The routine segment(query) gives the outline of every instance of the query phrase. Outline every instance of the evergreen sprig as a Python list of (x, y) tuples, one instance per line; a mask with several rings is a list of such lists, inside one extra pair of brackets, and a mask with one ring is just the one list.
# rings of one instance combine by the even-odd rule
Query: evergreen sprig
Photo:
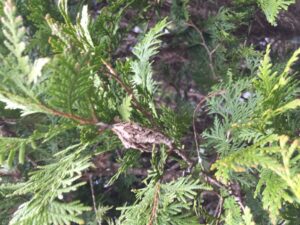
[[(30, 200), (20, 205), (18, 209), (14, 214), (13, 218), (10, 222), (10, 224), (67, 224), (71, 222), (83, 223), (82, 219), (79, 219), (78, 215), (89, 209), (77, 201), (69, 203), (61, 202), (58, 200), (64, 198), (64, 194), (74, 191), (80, 186), (84, 185), (84, 182), (73, 183), (80, 178), (83, 171), (91, 166), (88, 156), (82, 157), (81, 152), (86, 149), (87, 146), (73, 145), (55, 155), (58, 162), (51, 163), (51, 164), (39, 167), (37, 171), (32, 172), (28, 181), (23, 184), (19, 189), (15, 191), (12, 195), (32, 195)], [(60, 160), (59, 157), (63, 157)]]
[(158, 49), (160, 44), (161, 44), (161, 40), (158, 38), (162, 36), (164, 30), (168, 24), (166, 18), (159, 22), (152, 28), (149, 31), (139, 43), (134, 47), (133, 52), (137, 59), (131, 62), (131, 69), (134, 74), (132, 80), (132, 81), (135, 86), (137, 93), (145, 99), (141, 100), (149, 105), (148, 106), (154, 114), (156, 114), (156, 110), (154, 106), (153, 98), (156, 88), (156, 83), (153, 79), (153, 74), (151, 57), (158, 53)]
[(258, 3), (261, 8), (266, 16), (267, 19), (269, 23), (270, 23), (273, 25), (277, 25), (276, 19), (281, 10), (287, 10), (288, 6), (295, 3), (295, 0), (257, 0)]
[(210, 190), (210, 188), (206, 186), (200, 185), (196, 182), (191, 180), (188, 176), (169, 183), (162, 184), (159, 182), (155, 184), (151, 183), (145, 188), (140, 190), (136, 193), (138, 201), (132, 206), (127, 206), (120, 208), (122, 212), (120, 219), (121, 224), (130, 224), (134, 225), (147, 224), (151, 223), (152, 224), (197, 224), (197, 218), (189, 215), (188, 211), (184, 212), (186, 210), (190, 209), (192, 205), (192, 199), (194, 199), (197, 194), (196, 190)]
[[(203, 31), (189, 21), (192, 17), (188, 1), (173, 1), (171, 14), (180, 30), (165, 18), (144, 33), (136, 23), (149, 15), (135, 6), (142, 1), (90, 1), (84, 6), (81, 1), (58, 0), (57, 10), (49, 12), (42, 24), (38, 21), (45, 16), (48, 7), (39, 0), (17, 1), (18, 11), (12, 0), (6, 0), (0, 3), (1, 26), (5, 51), (0, 47), (0, 100), (6, 109), (0, 105), (0, 114), (7, 109), (15, 110), (18, 117), (12, 126), (4, 118), (0, 120), (0, 148), (0, 219), (2, 223), (14, 225), (78, 224), (141, 225), (187, 225), (200, 223), (243, 225), (266, 224), (287, 221), (299, 207), (300, 193), (298, 122), (300, 101), (297, 97), (299, 84), (293, 74), (294, 65), (299, 59), (300, 50), (296, 50), (281, 71), (271, 61), (269, 45), (259, 65), (260, 54), (252, 47), (230, 50), (240, 45), (233, 33), (241, 22), (246, 18), (244, 11), (240, 13), (234, 9), (223, 8), (203, 23)], [(189, 99), (191, 94), (201, 99), (194, 113), (206, 103), (204, 112), (207, 119), (200, 130), (203, 139), (199, 148), (197, 123), (203, 123), (195, 117), (191, 133), (191, 111), (188, 104), (179, 104), (158, 92), (159, 84), (154, 78), (154, 58), (163, 42), (162, 35), (171, 32), (170, 37), (180, 37), (181, 47), (193, 43), (190, 47), (203, 46), (207, 54), (187, 57), (194, 58), (197, 76), (203, 64), (207, 64), (217, 78), (207, 82), (207, 87), (223, 74), (224, 81), (214, 87), (215, 92), (206, 96), (189, 92), (196, 86), (188, 75), (187, 89), (176, 89), (178, 95)], [(270, 23), (275, 24), (279, 11), (287, 7), (295, 1), (268, 1), (258, 0), (259, 5), (265, 13)], [(124, 58), (120, 52), (136, 30), (140, 33), (137, 44), (130, 46), (131, 51)], [(179, 84), (185, 86), (181, 75), (195, 65), (183, 62), (184, 68), (178, 74)], [(125, 28), (123, 22), (132, 16), (132, 12), (139, 14)], [(256, 77), (235, 77), (236, 72), (252, 75), (256, 72)], [(148, 9), (165, 5), (160, 1), (147, 5)], [(240, 64), (245, 60), (247, 65), (243, 68)], [(136, 188), (130, 196), (129, 192), (132, 187)], [(113, 196), (105, 195), (112, 190)], [(28, 2), (26, 9), (20, 7)], [(11, 135), (4, 134), (12, 129)], [(231, 62), (224, 69), (225, 62)]]

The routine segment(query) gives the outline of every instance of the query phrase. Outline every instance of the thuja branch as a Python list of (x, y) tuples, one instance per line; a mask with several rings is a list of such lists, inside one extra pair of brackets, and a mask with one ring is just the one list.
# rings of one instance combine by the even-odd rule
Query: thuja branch
[(78, 122), (83, 125), (93, 125), (97, 123), (97, 120), (93, 119), (88, 119), (72, 114), (71, 114), (54, 109), (44, 104), (38, 100), (36, 99), (32, 99), (30, 96), (26, 98), (26, 97), (16, 95), (12, 93), (2, 90), (0, 90), (0, 95), (1, 101), (5, 102), (9, 106), (8, 108), (16, 109), (20, 109), (27, 114), (34, 113), (32, 112), (37, 112), (49, 114), (66, 118), (74, 120)]
[[(132, 97), (133, 105), (142, 113), (147, 117), (149, 121), (153, 123), (156, 128), (160, 127), (159, 126), (152, 116), (152, 114), (145, 110), (140, 104), (134, 95), (133, 90), (124, 83), (120, 78), (120, 77), (110, 64), (103, 59), (102, 58), (102, 62), (105, 66), (112, 78), (121, 85), (122, 88), (126, 91), (128, 95)], [(186, 162), (187, 162), (189, 170), (192, 167), (193, 163), (186, 155), (179, 150), (172, 144), (173, 145), (169, 145), (171, 152), (173, 151), (179, 156)]]
[(150, 113), (142, 107), (136, 98), (134, 94), (132, 89), (125, 84), (121, 79), (120, 77), (110, 64), (103, 59), (102, 58), (102, 63), (104, 64), (110, 75), (116, 82), (120, 84), (120, 85), (126, 92), (130, 97), (131, 95), (133, 105), (143, 114), (149, 119), (149, 121), (154, 123), (155, 124), (156, 124), (155, 120), (153, 118), (152, 114)]
[(58, 116), (59, 116), (70, 119), (74, 120), (78, 122), (82, 125), (96, 125), (98, 121), (94, 119), (87, 119), (80, 117), (76, 115), (63, 112), (61, 112), (57, 110), (49, 108), (45, 107), (47, 106), (42, 105), (45, 109), (53, 115)]

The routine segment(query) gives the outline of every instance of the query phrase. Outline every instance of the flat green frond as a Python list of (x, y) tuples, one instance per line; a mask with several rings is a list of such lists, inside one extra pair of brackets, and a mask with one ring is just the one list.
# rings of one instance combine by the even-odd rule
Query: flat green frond
[(188, 132), (189, 126), (191, 123), (192, 117), (191, 119), (192, 112), (191, 105), (187, 104), (181, 104), (176, 110), (176, 112), (171, 109), (172, 108), (166, 107), (161, 107), (161, 111), (160, 118), (159, 118), (161, 122), (165, 128), (165, 131), (167, 135), (175, 140), (180, 140), (183, 136), (185, 134)]
[[(299, 42), (298, 37), (287, 36), (288, 40), (276, 42), (277, 37), (257, 37), (257, 26), (266, 24), (257, 13), (259, 6), (271, 24), (276, 25), (277, 17), (285, 30), (296, 30), (293, 25), (286, 27), (294, 8), (286, 19), (278, 15), (296, 0), (269, 0), (200, 1), (178, 0), (167, 1), (109, 0), (72, 0), (1, 0), (0, 5), (0, 145), (0, 224), (19, 225), (67, 225), (74, 224), (101, 225), (187, 225), (208, 224), (241, 225), (288, 224), (299, 220), (300, 184), (300, 119), (299, 78), (297, 74), (300, 48), (288, 59), (282, 51), (288, 52)], [(267, 46), (264, 54), (260, 49), (272, 42), (275, 47)], [(276, 49), (288, 41), (288, 47)]]
[(224, 208), (225, 212), (223, 220), (226, 224), (227, 225), (232, 225), (241, 224), (242, 222), (242, 216), (241, 211), (237, 203), (233, 197), (230, 196), (226, 198), (224, 202)]
[(299, 157), (295, 157), (299, 152), (299, 146), (298, 141), (294, 141), (290, 146), (288, 143), (289, 138), (286, 136), (270, 136), (269, 138), (259, 142), (251, 147), (238, 152), (234, 153), (229, 156), (217, 161), (212, 167), (218, 169), (216, 175), (221, 179), (227, 181), (230, 176), (230, 172), (234, 171), (241, 173), (245, 172), (251, 167), (260, 170), (260, 180), (257, 186), (256, 196), (264, 186), (262, 197), (263, 207), (269, 211), (271, 219), (275, 221), (284, 202), (288, 202), (292, 203), (295, 199), (287, 192), (291, 191), (296, 199), (300, 199), (299, 177), (300, 177), (299, 171), (296, 164), (299, 162)]
[(51, 76), (50, 81), (48, 86), (49, 90), (47, 94), (49, 97), (49, 104), (54, 107), (69, 113), (74, 113), (76, 112), (85, 116), (89, 116), (91, 106), (89, 104), (89, 98), (93, 95), (92, 88), (93, 90), (93, 85), (91, 77), (92, 75), (90, 70), (91, 68), (87, 65), (88, 61), (87, 57), (83, 56), (76, 58), (70, 56), (66, 54), (62, 54), (56, 56), (51, 67)]
[[(127, 206), (120, 208), (122, 210), (120, 220), (122, 224), (134, 225), (147, 224), (152, 220), (153, 224), (157, 225), (164, 224), (168, 225), (177, 224), (196, 224), (196, 217), (190, 217), (188, 212), (185, 211), (192, 207), (192, 201), (197, 194), (197, 190), (210, 190), (210, 188), (204, 185), (200, 185), (197, 181), (193, 181), (188, 177), (183, 177), (177, 180), (164, 184), (157, 183), (149, 185), (145, 188), (140, 190), (137, 192), (138, 202), (132, 206)], [(157, 215), (153, 215), (153, 207), (157, 208)]]
[(261, 192), (261, 189), (263, 189), (262, 194), (262, 201), (264, 209), (266, 209), (269, 213), (273, 221), (275, 221), (277, 216), (279, 215), (281, 207), (283, 206), (284, 202), (288, 201), (292, 201), (292, 200), (287, 191), (288, 187), (287, 183), (283, 181), (280, 177), (270, 170), (266, 169), (264, 169), (260, 174), (260, 179), (257, 186), (256, 191), (256, 195)]
[(296, 50), (291, 57), (287, 63), (285, 68), (283, 72), (284, 74), (288, 74), (290, 72), (292, 65), (293, 65), (298, 61), (300, 53), (300, 48)]
[(246, 207), (244, 211), (243, 217), (242, 215), (243, 221), (245, 223), (240, 224), (240, 225), (244, 224), (245, 225), (255, 225), (255, 222), (253, 220), (253, 214), (252, 216), (251, 211), (249, 207)]
[(23, 115), (23, 116), (31, 114), (40, 112), (41, 113), (49, 113), (49, 111), (44, 107), (38, 103), (33, 102), (33, 100), (28, 98), (26, 98), (4, 91), (0, 90), (0, 102), (2, 102), (6, 104), (5, 108), (6, 107), (8, 109), (17, 109), (21, 110), (21, 115)]
[(295, 2), (295, 0), (257, 0), (258, 3), (261, 8), (266, 16), (267, 19), (269, 23), (273, 25), (277, 25), (276, 19), (281, 10), (287, 10), (289, 5), (294, 4)]
[(272, 71), (272, 66), (270, 55), (271, 47), (272, 46), (268, 45), (264, 56), (261, 62), (259, 67), (259, 71), (258, 76), (263, 85), (260, 86), (256, 85), (256, 89), (266, 94), (270, 93), (274, 86), (276, 81), (275, 79), (276, 75), (276, 73)]
[[(64, 199), (64, 194), (75, 190), (85, 183), (76, 181), (81, 177), (81, 173), (91, 165), (89, 156), (81, 157), (81, 152), (85, 150), (87, 146), (77, 145), (71, 146), (57, 154), (56, 162), (44, 166), (40, 166), (37, 170), (31, 173), (28, 181), (23, 184), (21, 188), (15, 191), (12, 195), (17, 195), (34, 194), (32, 198), (27, 202), (23, 203), (14, 214), (14, 216), (10, 223), (11, 224), (53, 224), (67, 224), (71, 221), (76, 222), (82, 221), (76, 217), (88, 208), (77, 202), (67, 203), (69, 204), (57, 202), (57, 199)], [(60, 158), (63, 154), (64, 157)]]
[[(230, 81), (229, 83), (220, 85), (218, 88), (224, 92), (223, 93), (207, 100), (207, 105), (209, 109), (209, 114), (214, 115), (214, 120), (211, 128), (204, 131), (203, 136), (207, 141), (207, 146), (215, 148), (218, 153), (223, 156), (227, 155), (231, 152), (237, 151), (245, 146), (245, 140), (252, 142), (253, 138), (258, 137), (260, 132), (256, 129), (257, 123), (254, 123), (254, 126), (251, 126), (260, 100), (260, 96), (256, 95), (248, 79), (235, 82)], [(247, 131), (251, 132), (251, 138)], [(245, 95), (247, 99), (242, 98)]]
[(119, 114), (120, 112), (121, 118), (125, 121), (129, 121), (130, 119), (132, 108), (131, 103), (132, 97), (130, 96), (126, 96), (123, 100), (121, 104), (118, 108)]
[[(4, 44), (17, 61), (14, 65), (8, 64), (3, 64), (8, 67), (9, 73), (4, 73), (0, 75), (0, 79), (7, 80), (12, 80), (14, 84), (18, 87), (20, 91), (32, 97), (32, 94), (28, 87), (26, 87), (26, 82), (29, 86), (32, 83), (36, 83), (38, 78), (41, 76), (41, 72), (44, 66), (49, 62), (49, 58), (39, 58), (35, 60), (33, 65), (29, 59), (29, 56), (24, 53), (26, 46), (25, 40), (26, 38), (26, 33), (21, 16), (16, 16), (16, 8), (12, 1), (10, 0), (4, 2), (4, 11), (5, 17), (1, 18), (1, 21), (3, 25), (3, 33), (6, 39), (4, 42)], [(8, 61), (12, 59), (9, 54), (4, 61)]]
[(217, 161), (212, 167), (212, 169), (218, 169), (217, 173), (216, 173), (219, 178), (227, 182), (230, 176), (231, 171), (241, 172), (245, 172), (247, 168), (252, 167), (256, 168), (259, 165), (268, 168), (272, 169), (280, 167), (280, 163), (275, 159), (265, 153), (272, 153), (281, 151), (279, 147), (269, 147), (271, 148), (264, 147), (260, 147), (270, 143), (274, 142), (278, 140), (278, 136), (272, 135), (256, 143), (256, 144), (245, 149), (241, 149), (240, 151), (237, 151), (222, 159)]
[(63, 225), (67, 225), (71, 223), (71, 222), (79, 224), (84, 224), (84, 222), (79, 216), (82, 212), (90, 210), (90, 208), (85, 206), (77, 201), (74, 201), (70, 203), (66, 203), (58, 201), (53, 201), (46, 205), (44, 205), (40, 202), (35, 201), (31, 201), (23, 204), (19, 206), (18, 210), (14, 213), (14, 217), (12, 219), (9, 223), (9, 225), (25, 225), (32, 224), (30, 225), (48, 224)]
[(59, 10), (64, 19), (64, 24), (57, 22), (49, 16), (46, 17), (48, 23), (51, 29), (53, 35), (57, 36), (60, 41), (58, 42), (52, 42), (52, 45), (59, 51), (63, 49), (64, 47), (69, 48), (73, 45), (80, 47), (82, 51), (88, 52), (94, 48), (94, 45), (90, 34), (88, 28), (89, 22), (88, 9), (87, 5), (83, 6), (81, 13), (77, 15), (77, 19), (75, 24), (73, 24), (69, 16), (68, 11), (68, 0), (59, 0), (58, 5)]
[(254, 87), (261, 96), (263, 96), (263, 101), (261, 104), (261, 108), (265, 110), (269, 109), (273, 110), (285, 104), (294, 99), (297, 91), (296, 85), (299, 83), (290, 76), (288, 76), (292, 65), (298, 60), (298, 56), (300, 51), (298, 50), (294, 53), (286, 65), (286, 66), (282, 73), (278, 74), (278, 72), (273, 72), (273, 68), (270, 57), (270, 46), (268, 46), (264, 57), (259, 68), (259, 72), (257, 77), (253, 81)]
[(168, 24), (166, 18), (158, 23), (152, 28), (151, 28), (140, 42), (134, 47), (133, 52), (137, 59), (131, 63), (131, 67), (134, 74), (133, 78), (133, 82), (137, 87), (141, 88), (143, 92), (148, 93), (151, 97), (154, 93), (156, 88), (156, 84), (152, 77), (153, 75), (151, 57), (158, 53), (158, 49), (160, 44), (161, 44), (161, 40), (158, 39), (163, 35), (162, 31)]
[(16, 8), (12, 1), (10, 0), (4, 2), (4, 11), (5, 17), (1, 18), (1, 21), (3, 25), (3, 33), (6, 38), (4, 42), (4, 44), (16, 58), (20, 69), (21, 74), (19, 74), (19, 76), (27, 74), (30, 71), (29, 60), (28, 56), (24, 56), (23, 54), (26, 46), (24, 40), (26, 31), (25, 30), (22, 19), (20, 16), (16, 16)]

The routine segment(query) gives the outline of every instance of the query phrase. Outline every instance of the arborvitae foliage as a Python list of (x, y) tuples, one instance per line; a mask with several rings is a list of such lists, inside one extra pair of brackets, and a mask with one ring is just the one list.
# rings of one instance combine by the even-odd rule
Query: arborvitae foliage
[(257, 0), (258, 3), (261, 8), (265, 14), (267, 19), (272, 25), (276, 25), (276, 19), (278, 15), (281, 10), (287, 10), (288, 6), (296, 2), (294, 1), (296, 0)]
[[(295, 1), (236, 1), (229, 7), (220, 8), (205, 21), (194, 23), (190, 5), (192, 1), (174, 0), (171, 5), (166, 1), (72, 1), (62, 0), (45, 2), (38, 0), (15, 1), (6, 0), (0, 3), (1, 24), (0, 73), (0, 218), (1, 224), (20, 225), (74, 224), (145, 225), (223, 224), (242, 225), (267, 224), (299, 224), (300, 178), (299, 114), (298, 83), (295, 69), (300, 53), (298, 48), (285, 63), (272, 63), (270, 45), (261, 53), (236, 34), (247, 22), (256, 6), (261, 7), (268, 21), (274, 25), (280, 10), (285, 9)], [(188, 48), (187, 59), (177, 53), (168, 54), (177, 44), (179, 49)], [(189, 92), (195, 87), (210, 93)], [(242, 10), (238, 7), (249, 4), (251, 8)], [(170, 79), (172, 68), (177, 77)], [(189, 101), (191, 96), (197, 96), (197, 100)], [(156, 15), (155, 21), (149, 18)], [(169, 12), (164, 11), (167, 4)]]

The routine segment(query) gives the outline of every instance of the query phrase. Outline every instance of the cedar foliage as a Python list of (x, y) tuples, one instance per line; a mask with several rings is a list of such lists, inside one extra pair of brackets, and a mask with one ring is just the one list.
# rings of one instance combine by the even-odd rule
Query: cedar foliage
[[(109, 2), (103, 1), (53, 1), (29, 0), (21, 1), (5, 0), (0, 3), (1, 27), (0, 39), (3, 44), (0, 49), (0, 114), (2, 121), (0, 140), (0, 224), (21, 225), (74, 224), (145, 225), (223, 224), (242, 225), (267, 224), (299, 224), (300, 218), (298, 214), (300, 197), (299, 146), (299, 117), (298, 80), (295, 72), (300, 50), (296, 50), (284, 63), (278, 62), (272, 63), (270, 44), (262, 53), (234, 34), (251, 18), (253, 7), (260, 7), (271, 24), (275, 25), (279, 13), (295, 1), (266, 1), (260, 0), (248, 2), (236, 0), (231, 8), (221, 8), (216, 14), (200, 24), (193, 24), (188, 1), (172, 0), (168, 18), (159, 8), (166, 1), (134, 1), (120, 0)], [(188, 48), (187, 60), (176, 62), (176, 55), (165, 60), (159, 53), (183, 41), (179, 48)], [(202, 93), (209, 92), (196, 102), (188, 103), (185, 86), (187, 82), (195, 83)], [(123, 55), (124, 45), (132, 29), (139, 28), (134, 46)], [(154, 11), (159, 19), (151, 26), (144, 25), (148, 22), (147, 10)], [(173, 94), (163, 87), (166, 78), (178, 92)], [(122, 23), (128, 18), (128, 12), (135, 13), (125, 27)], [(172, 63), (175, 69), (177, 62), (181, 66), (172, 78)], [(203, 116), (205, 123), (204, 127), (197, 128)], [(246, 10), (239, 7), (248, 5), (252, 6)], [(186, 93), (182, 97), (180, 88)]]

